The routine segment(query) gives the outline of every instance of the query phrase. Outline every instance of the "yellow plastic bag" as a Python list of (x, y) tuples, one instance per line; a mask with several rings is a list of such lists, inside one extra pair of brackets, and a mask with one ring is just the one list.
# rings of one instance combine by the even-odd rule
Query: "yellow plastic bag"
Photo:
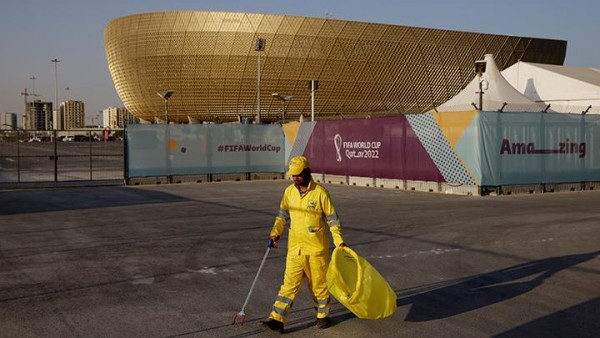
[(385, 279), (363, 258), (350, 248), (346, 247), (342, 249), (338, 248), (334, 249), (329, 267), (327, 273), (327, 284), (330, 292), (338, 301), (359, 318), (366, 319), (378, 319), (385, 318), (393, 314), (396, 309), (397, 300), (396, 295)]

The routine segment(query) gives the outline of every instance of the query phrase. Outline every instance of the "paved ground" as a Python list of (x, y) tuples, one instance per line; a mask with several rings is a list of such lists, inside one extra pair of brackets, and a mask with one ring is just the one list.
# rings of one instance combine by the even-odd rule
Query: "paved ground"
[[(268, 312), (282, 278), (285, 246), (271, 253), (245, 313), (249, 316), (245, 325), (230, 325), (233, 315), (240, 310), (265, 250), (266, 239), (286, 181), (255, 181), (147, 186), (75, 188), (44, 190), (0, 191), (0, 337), (241, 337), (266, 335), (257, 324)], [(352, 337), (597, 337), (600, 330), (600, 223), (599, 192), (588, 192), (486, 197), (469, 197), (331, 185), (327, 185), (341, 216), (347, 243), (379, 270), (398, 294), (398, 309), (392, 317), (380, 321), (360, 320), (336, 302), (332, 309), (333, 327), (322, 332), (313, 327), (313, 309), (305, 287), (299, 296), (287, 327), (289, 336)]]

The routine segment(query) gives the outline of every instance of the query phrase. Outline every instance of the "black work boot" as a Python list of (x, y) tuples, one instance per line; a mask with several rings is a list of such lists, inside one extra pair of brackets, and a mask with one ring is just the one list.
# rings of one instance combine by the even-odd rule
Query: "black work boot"
[(328, 316), (324, 318), (317, 318), (316, 323), (316, 327), (319, 329), (325, 329), (330, 327), (331, 326), (331, 322)]
[(273, 331), (276, 331), (280, 333), (284, 333), (284, 326), (283, 322), (278, 321), (274, 319), (269, 319), (269, 320), (261, 322), (262, 326), (263, 326)]

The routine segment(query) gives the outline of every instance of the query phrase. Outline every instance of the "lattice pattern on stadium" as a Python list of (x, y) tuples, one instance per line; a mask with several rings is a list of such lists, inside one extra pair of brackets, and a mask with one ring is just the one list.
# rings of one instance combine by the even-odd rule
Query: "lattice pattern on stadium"
[(263, 14), (195, 11), (176, 11), (138, 14), (115, 19), (105, 26), (105, 47), (108, 64), (117, 92), (127, 109), (137, 117), (147, 120), (164, 117), (164, 102), (156, 93), (168, 90), (176, 91), (168, 102), (169, 120), (177, 122), (188, 122), (188, 117), (202, 121), (234, 121), (240, 118), (255, 118), (257, 111), (258, 52), (254, 49), (256, 38), (266, 39), (266, 49), (260, 54), (261, 91), (260, 100), (262, 121), (273, 122), (281, 120), (283, 107), (282, 102), (271, 96), (273, 92), (294, 97), (286, 106), (286, 119), (297, 119), (301, 113), (308, 118), (311, 112), (311, 101), (308, 80), (319, 80), (315, 101), (316, 118), (345, 118), (355, 116), (425, 112), (446, 101), (459, 92), (474, 77), (474, 61), (492, 53), (500, 70), (520, 61), (561, 65), (565, 58), (567, 42), (559, 40), (457, 31), (321, 18)]

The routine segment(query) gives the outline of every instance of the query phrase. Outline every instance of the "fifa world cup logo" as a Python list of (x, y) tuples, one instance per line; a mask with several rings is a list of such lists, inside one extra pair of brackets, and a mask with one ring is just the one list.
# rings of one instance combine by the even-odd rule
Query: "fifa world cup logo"
[(334, 136), (334, 143), (336, 150), (336, 158), (337, 162), (341, 162), (342, 160), (341, 154), (340, 152), (342, 144), (342, 138), (339, 133)]

